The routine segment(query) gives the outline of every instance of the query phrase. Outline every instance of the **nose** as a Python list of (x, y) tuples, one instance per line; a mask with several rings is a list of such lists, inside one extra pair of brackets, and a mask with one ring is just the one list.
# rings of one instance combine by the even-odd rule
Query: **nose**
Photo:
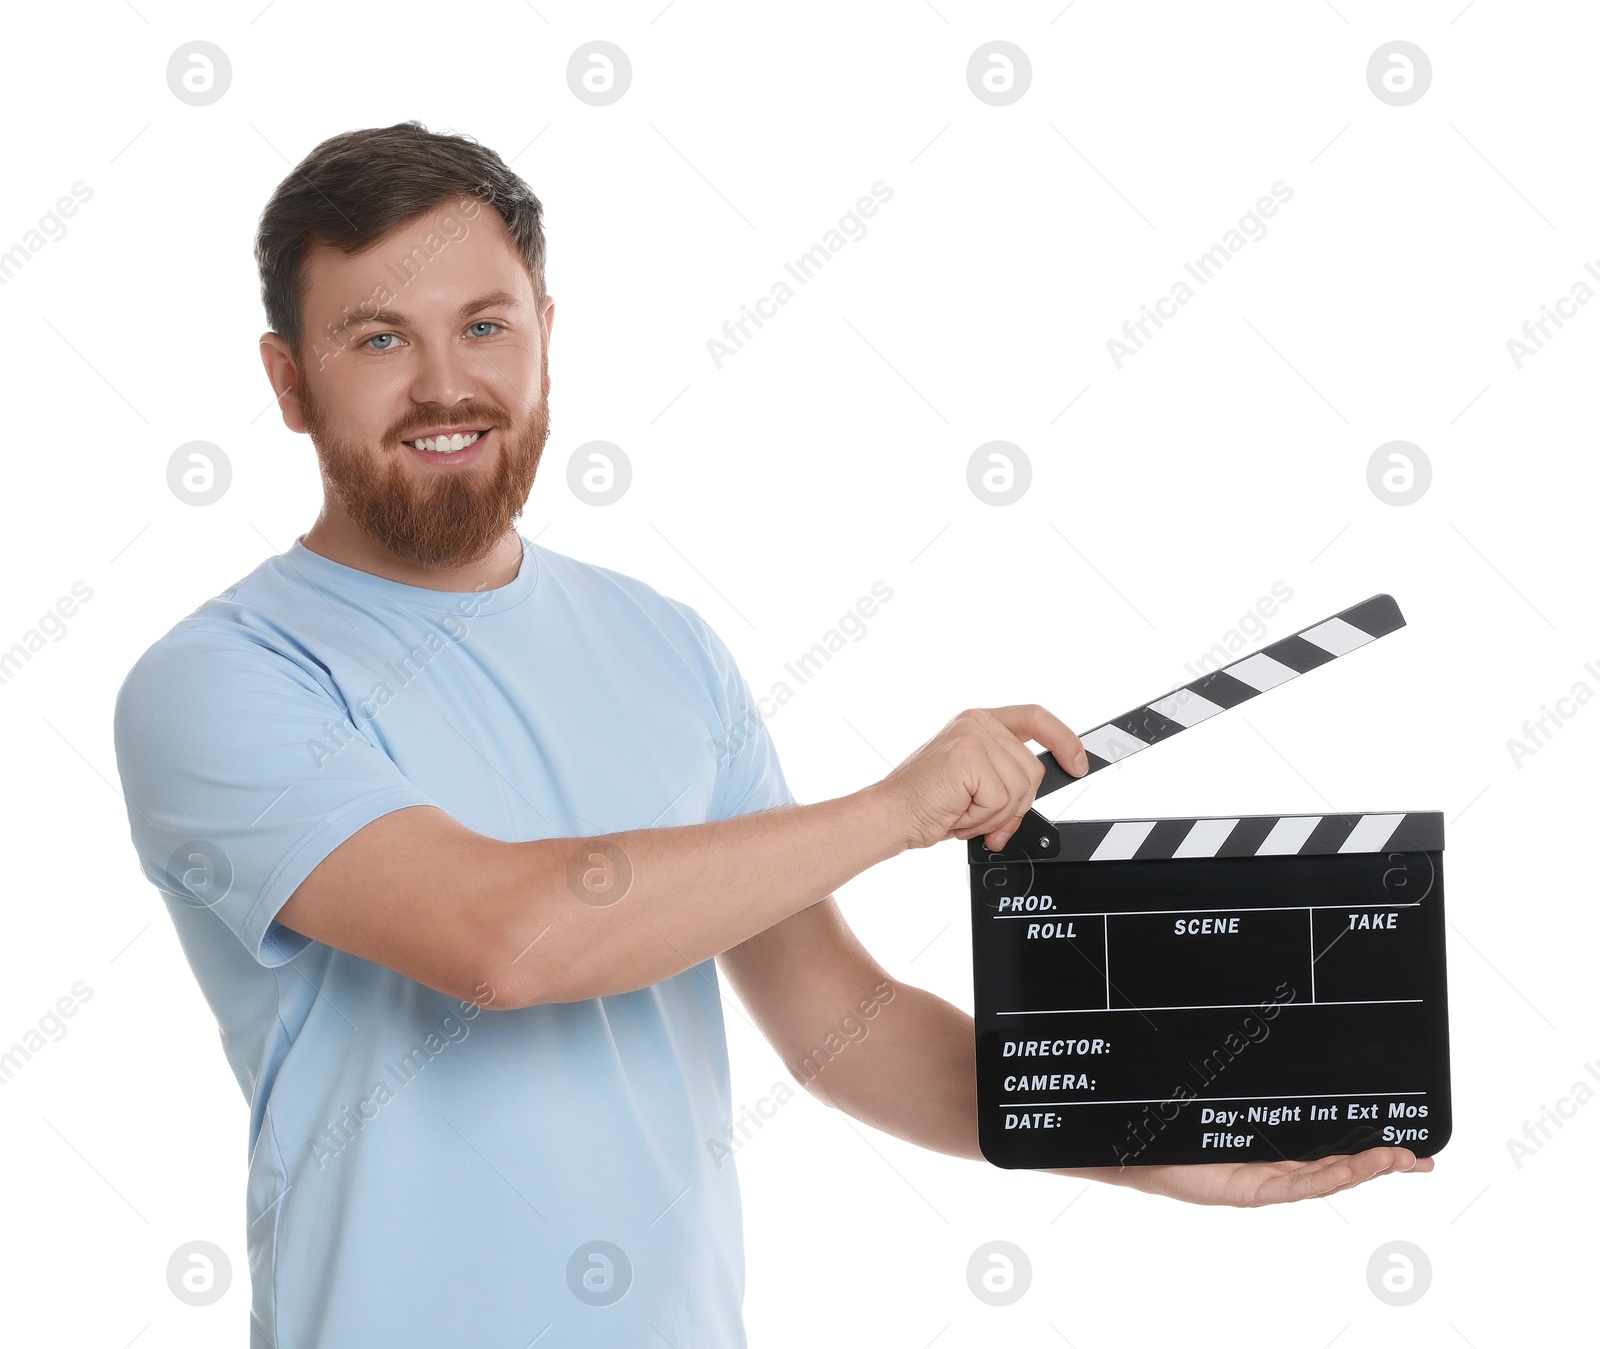
[(410, 394), (414, 402), (431, 406), (450, 407), (460, 402), (487, 397), (489, 378), (494, 373), (481, 352), (474, 352), (463, 343), (447, 338), (442, 340), (434, 339), (422, 344), (418, 357), (412, 364), (413, 376)]

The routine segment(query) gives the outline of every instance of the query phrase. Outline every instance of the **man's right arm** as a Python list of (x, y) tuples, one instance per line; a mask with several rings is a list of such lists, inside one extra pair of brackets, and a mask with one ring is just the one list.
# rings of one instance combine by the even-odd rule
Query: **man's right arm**
[(908, 848), (983, 835), (991, 848), (1001, 848), (1031, 803), (1044, 770), (1024, 741), (1034, 738), (1077, 774), (1087, 769), (1076, 735), (1040, 706), (964, 711), (881, 781), (850, 795), (814, 804), (792, 804), (714, 822), (565, 839), (505, 842), (477, 834), (434, 806), (394, 810), (363, 827), (322, 860), (277, 913), (280, 924), (313, 939), (389, 967), (429, 987), (497, 1009), (580, 1000), (645, 988), (720, 953), (826, 897), (853, 876)]

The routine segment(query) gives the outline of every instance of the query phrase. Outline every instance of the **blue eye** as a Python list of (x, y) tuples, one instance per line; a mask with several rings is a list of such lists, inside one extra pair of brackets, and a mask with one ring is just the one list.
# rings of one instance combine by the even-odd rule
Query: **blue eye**
[(377, 351), (385, 351), (393, 348), (389, 346), (381, 347), (374, 347), (371, 344), (384, 339), (397, 340), (397, 335), (393, 333), (380, 333), (368, 339), (365, 344), (371, 349)]
[[(503, 326), (495, 322), (486, 320), (482, 321), (478, 321), (469, 326), (469, 330), (477, 328), (498, 328)], [(481, 334), (485, 336), (490, 334)]]

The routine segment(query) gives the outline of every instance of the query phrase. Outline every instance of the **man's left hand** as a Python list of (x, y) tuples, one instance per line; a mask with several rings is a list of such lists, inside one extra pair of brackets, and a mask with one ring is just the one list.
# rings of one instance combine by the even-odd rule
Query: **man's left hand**
[(1424, 1173), (1433, 1170), (1433, 1158), (1417, 1158), (1412, 1150), (1384, 1145), (1350, 1155), (1336, 1155), (1305, 1162), (1296, 1161), (1051, 1169), (1057, 1173), (1102, 1181), (1195, 1204), (1255, 1207), (1327, 1196), (1392, 1172)]

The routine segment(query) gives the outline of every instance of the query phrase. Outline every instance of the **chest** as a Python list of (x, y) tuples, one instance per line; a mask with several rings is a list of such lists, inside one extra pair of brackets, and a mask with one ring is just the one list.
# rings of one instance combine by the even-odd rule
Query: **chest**
[(359, 640), (346, 640), (326, 658), (327, 668), (357, 732), (390, 757), (410, 780), (462, 823), (491, 837), (519, 840), (701, 822), (709, 817), (721, 734), (716, 702), (693, 665), (676, 649), (644, 632), (602, 623), (541, 625), (534, 614), (511, 613), (461, 621), (445, 615), (404, 615), (365, 625)]

